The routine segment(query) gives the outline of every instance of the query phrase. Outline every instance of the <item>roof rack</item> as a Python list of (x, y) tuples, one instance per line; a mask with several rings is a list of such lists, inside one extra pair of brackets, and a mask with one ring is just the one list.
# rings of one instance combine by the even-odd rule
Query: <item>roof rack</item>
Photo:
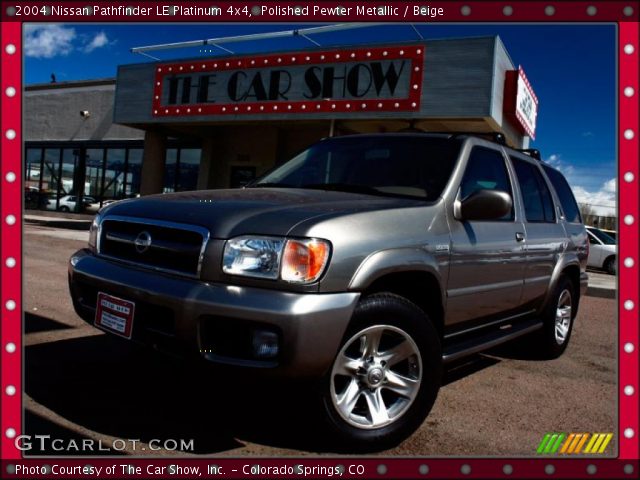
[(501, 145), (506, 146), (506, 139), (504, 134), (499, 132), (453, 132), (452, 135), (455, 136), (466, 135), (470, 136), (483, 137), (488, 137), (492, 141)]
[(516, 150), (529, 156), (537, 160), (541, 161), (541, 155), (539, 150), (537, 149), (516, 149)]

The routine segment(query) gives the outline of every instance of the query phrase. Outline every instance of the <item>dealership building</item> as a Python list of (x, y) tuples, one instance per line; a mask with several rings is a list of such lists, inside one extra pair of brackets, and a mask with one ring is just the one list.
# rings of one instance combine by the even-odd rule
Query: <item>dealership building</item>
[(307, 49), (299, 51), (140, 63), (119, 66), (117, 78), (29, 85), (24, 90), (25, 191), (31, 194), (26, 208), (60, 208), (63, 196), (80, 194), (93, 197), (98, 202), (141, 195), (186, 190), (238, 187), (324, 137), (367, 132), (392, 132), (409, 129), (439, 132), (503, 132), (509, 145), (525, 149), (534, 135), (538, 101), (522, 69), (513, 64), (499, 36)]

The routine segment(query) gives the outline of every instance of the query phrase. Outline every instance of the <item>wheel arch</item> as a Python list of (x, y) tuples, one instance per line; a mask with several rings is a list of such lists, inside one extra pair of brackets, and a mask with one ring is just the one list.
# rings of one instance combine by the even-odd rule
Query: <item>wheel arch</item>
[(429, 316), (437, 330), (440, 338), (443, 339), (444, 325), (444, 304), (442, 300), (442, 292), (437, 278), (430, 272), (423, 270), (404, 270), (385, 274), (376, 278), (362, 293), (363, 297), (377, 293), (386, 292), (398, 295), (412, 302)]

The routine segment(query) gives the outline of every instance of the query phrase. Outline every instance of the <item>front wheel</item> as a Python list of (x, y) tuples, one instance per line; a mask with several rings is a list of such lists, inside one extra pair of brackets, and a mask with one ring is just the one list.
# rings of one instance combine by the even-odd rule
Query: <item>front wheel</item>
[(442, 357), (438, 333), (425, 313), (413, 303), (400, 296), (389, 294), (374, 294), (361, 301), (355, 311), (350, 328), (334, 361), (323, 388), (323, 402), (327, 420), (335, 433), (353, 451), (374, 451), (392, 447), (406, 438), (420, 426), (435, 401), (441, 383)]

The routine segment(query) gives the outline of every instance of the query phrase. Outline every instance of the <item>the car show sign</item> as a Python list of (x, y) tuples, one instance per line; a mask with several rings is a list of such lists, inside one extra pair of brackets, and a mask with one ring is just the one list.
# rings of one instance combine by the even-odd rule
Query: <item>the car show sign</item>
[(505, 81), (505, 93), (504, 106), (505, 114), (513, 119), (523, 132), (533, 139), (535, 139), (535, 133), (538, 110), (538, 100), (521, 66), (515, 71), (507, 71)]
[(349, 112), (376, 111), (417, 111), (420, 106), (425, 47), (421, 45), (396, 46), (271, 54), (248, 57), (220, 58), (156, 64), (152, 112), (155, 117), (218, 115)]

